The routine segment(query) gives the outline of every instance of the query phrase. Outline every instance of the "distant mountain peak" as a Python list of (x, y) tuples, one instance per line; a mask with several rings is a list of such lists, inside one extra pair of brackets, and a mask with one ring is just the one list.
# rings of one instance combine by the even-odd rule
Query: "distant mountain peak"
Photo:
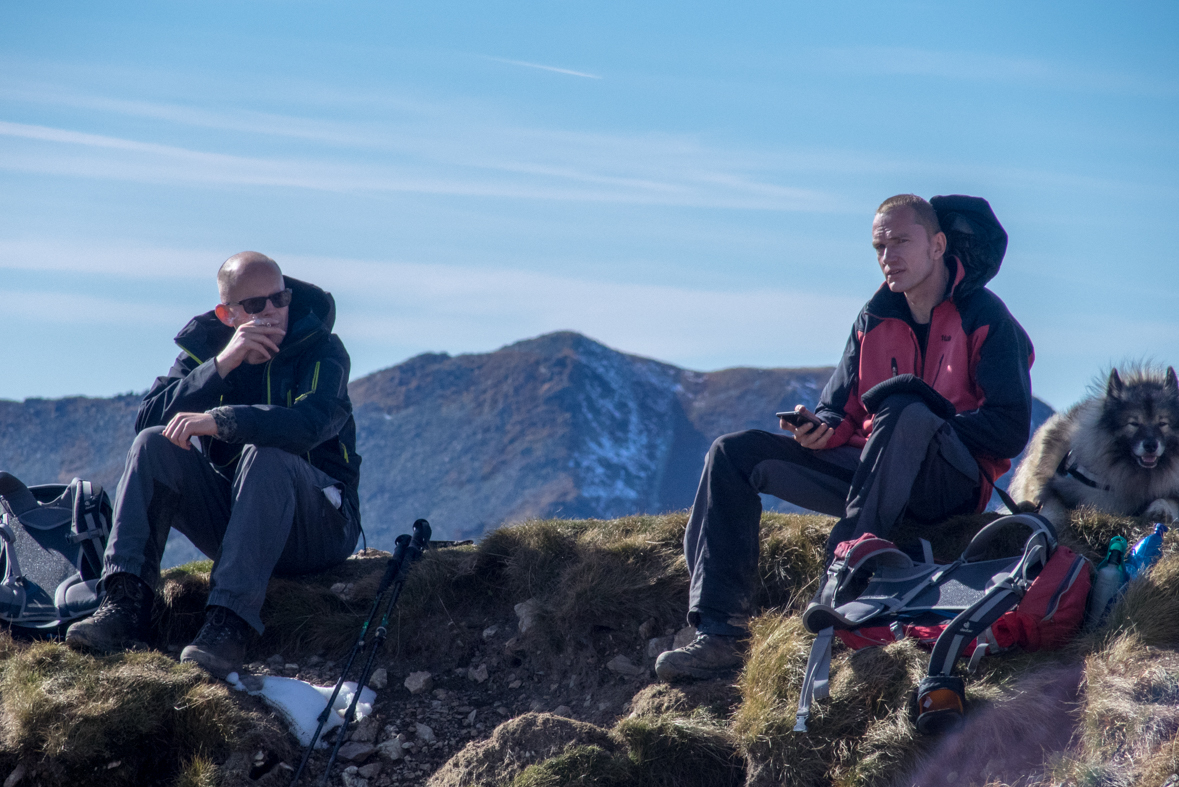
[[(777, 430), (776, 412), (803, 403), (813, 407), (832, 369), (735, 368), (703, 373), (622, 352), (574, 331), (559, 331), (516, 342), (492, 352), (455, 355), (429, 351), (354, 381), (349, 386), (358, 430), (357, 447), (363, 459), (360, 488), (362, 517), (369, 545), (390, 548), (394, 537), (420, 516), (429, 519), (440, 537), (477, 536), (503, 523), (534, 517), (606, 518), (690, 507), (706, 451), (718, 435), (750, 428)], [(76, 474), (114, 488), (132, 438), (137, 396), (114, 399), (71, 399), (0, 403), (0, 466), (31, 484), (66, 481)]]

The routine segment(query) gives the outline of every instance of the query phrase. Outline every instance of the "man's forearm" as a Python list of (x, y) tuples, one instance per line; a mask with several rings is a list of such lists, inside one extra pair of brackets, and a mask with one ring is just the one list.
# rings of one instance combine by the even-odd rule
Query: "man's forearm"
[(164, 426), (175, 414), (183, 412), (203, 412), (219, 403), (220, 397), (232, 389), (221, 377), (211, 360), (187, 370), (179, 361), (167, 377), (159, 378), (145, 397), (140, 407), (136, 423), (137, 432), (153, 426)]

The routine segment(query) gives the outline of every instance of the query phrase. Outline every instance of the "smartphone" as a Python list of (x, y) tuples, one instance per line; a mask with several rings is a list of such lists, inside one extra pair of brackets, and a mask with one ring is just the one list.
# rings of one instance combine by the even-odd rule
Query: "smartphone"
[(807, 424), (814, 426), (818, 426), (824, 423), (815, 416), (809, 413), (801, 412), (791, 410), (777, 413), (776, 416), (792, 426), (797, 428)]

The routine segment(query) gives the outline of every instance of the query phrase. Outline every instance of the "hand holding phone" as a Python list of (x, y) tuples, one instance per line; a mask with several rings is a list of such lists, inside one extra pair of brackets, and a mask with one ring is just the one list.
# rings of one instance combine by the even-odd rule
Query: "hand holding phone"
[(782, 412), (776, 413), (777, 417), (784, 423), (792, 426), (798, 428), (808, 424), (812, 426), (820, 426), (823, 422), (811, 413), (804, 411), (799, 411), (791, 410)]

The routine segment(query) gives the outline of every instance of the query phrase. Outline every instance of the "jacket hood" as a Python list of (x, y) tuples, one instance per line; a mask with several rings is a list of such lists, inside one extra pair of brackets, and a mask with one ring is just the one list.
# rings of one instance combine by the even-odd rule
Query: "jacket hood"
[(946, 258), (957, 257), (964, 269), (964, 276), (954, 289), (954, 298), (963, 297), (986, 285), (999, 271), (1007, 247), (1008, 237), (987, 201), (983, 198), (960, 195), (934, 196), (930, 201), (937, 214), (940, 225), (947, 238)]
[[(319, 287), (284, 275), (284, 284), (293, 291), (288, 317), (288, 331), (280, 348), (280, 356), (283, 350), (318, 332), (330, 333), (334, 325), (335, 307), (333, 296)], [(178, 346), (201, 362), (206, 361), (222, 350), (228, 343), (233, 334), (233, 329), (223, 324), (217, 317), (213, 309), (191, 319), (177, 335), (174, 340)]]

